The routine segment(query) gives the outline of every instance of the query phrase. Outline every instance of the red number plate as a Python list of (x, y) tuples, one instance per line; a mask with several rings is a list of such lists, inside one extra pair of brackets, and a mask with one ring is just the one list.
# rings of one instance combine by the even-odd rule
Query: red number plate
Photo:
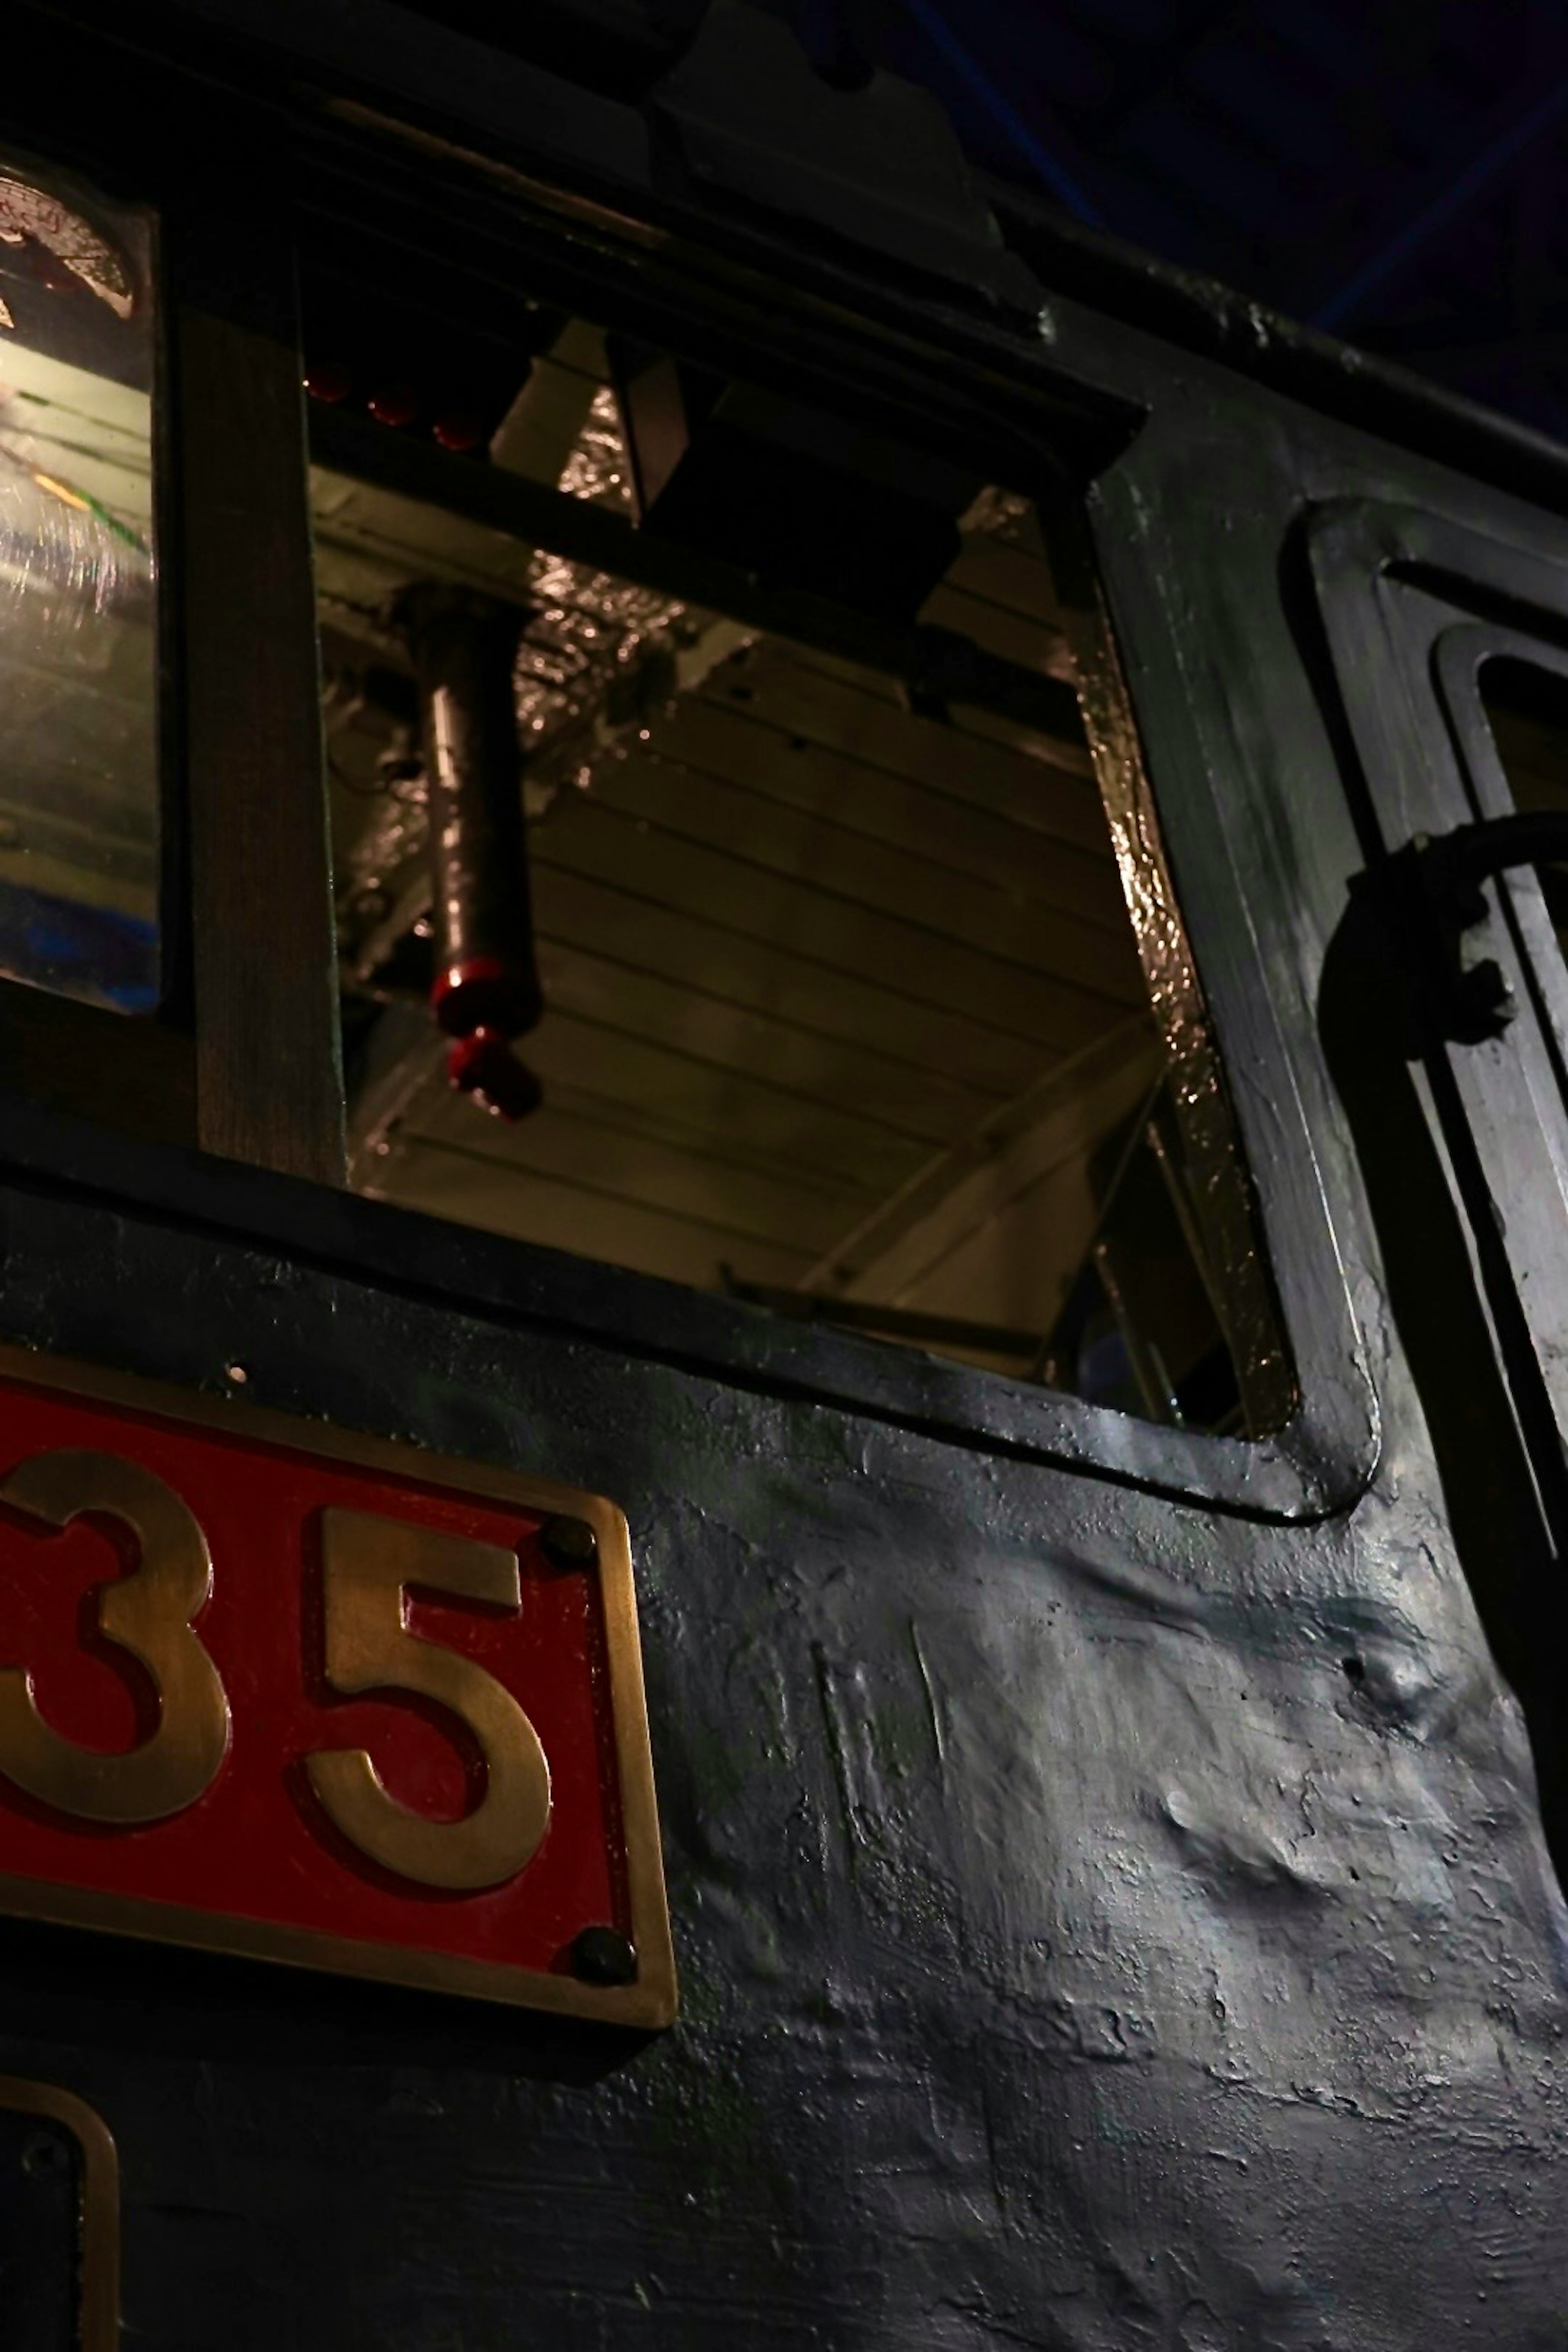
[(564, 1488), (0, 1348), (0, 1909), (652, 2028), (671, 2021), (677, 1998), (661, 1871), (626, 1521), (609, 1503)]

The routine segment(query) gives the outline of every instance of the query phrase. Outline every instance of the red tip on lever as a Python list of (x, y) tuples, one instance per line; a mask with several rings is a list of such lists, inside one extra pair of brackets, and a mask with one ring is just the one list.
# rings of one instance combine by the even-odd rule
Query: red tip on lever
[(453, 1038), (447, 1052), (447, 1075), (452, 1087), (471, 1095), (481, 1108), (510, 1122), (521, 1119), (538, 1108), (543, 1097), (539, 1080), (516, 1056), (510, 1041), (531, 1024), (537, 1011), (507, 967), (499, 959), (475, 957), (439, 974), (431, 993), (437, 1020)]
[(543, 1097), (539, 1079), (517, 1058), (505, 1034), (481, 1025), (466, 1036), (455, 1039), (447, 1048), (447, 1076), (454, 1088), (470, 1094), (482, 1108), (510, 1122), (520, 1120), (538, 1108)]

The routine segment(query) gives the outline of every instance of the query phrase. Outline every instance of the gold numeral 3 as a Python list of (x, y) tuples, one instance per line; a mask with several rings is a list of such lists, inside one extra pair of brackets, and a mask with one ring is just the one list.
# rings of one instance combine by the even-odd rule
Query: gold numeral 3
[(53, 1731), (37, 1709), (33, 1675), (22, 1665), (0, 1665), (0, 1772), (42, 1802), (90, 1822), (124, 1826), (159, 1822), (193, 1805), (212, 1783), (226, 1756), (232, 1727), (228, 1701), (216, 1667), (191, 1625), (212, 1591), (212, 1565), (205, 1537), (186, 1505), (158, 1476), (132, 1462), (92, 1450), (61, 1449), (33, 1456), (0, 1483), (0, 1500), (60, 1531), (86, 1513), (110, 1517), (132, 1534), (139, 1554), (132, 1574), (99, 1587), (98, 1625), (108, 1639), (137, 1658), (153, 1680), (158, 1707), (157, 1727), (138, 1747), (116, 1754), (88, 1750)]

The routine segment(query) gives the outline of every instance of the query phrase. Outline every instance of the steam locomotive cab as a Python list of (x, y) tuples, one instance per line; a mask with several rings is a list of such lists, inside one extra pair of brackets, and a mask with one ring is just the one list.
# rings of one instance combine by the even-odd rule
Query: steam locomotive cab
[(834, 2347), (1546, 2345), (1562, 2328), (1563, 1341), (1568, 1306), (1567, 472), (1561, 452), (978, 186), (932, 101), (890, 78), (840, 89), (744, 0), (671, 11), (561, 2), (505, 47), (393, 5), (289, 10), (195, 0), (110, 29), (28, 5), (29, 78), (0, 101), (0, 1952), (12, 1996), (0, 2066), (0, 2311), (23, 2347)]

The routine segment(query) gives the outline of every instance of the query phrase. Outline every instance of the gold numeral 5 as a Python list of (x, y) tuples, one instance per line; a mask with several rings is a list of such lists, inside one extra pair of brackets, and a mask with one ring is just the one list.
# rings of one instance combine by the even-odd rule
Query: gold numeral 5
[(434, 1701), (461, 1720), (481, 1750), (486, 1770), (485, 1794), (474, 1811), (456, 1822), (434, 1822), (416, 1814), (390, 1795), (365, 1749), (319, 1749), (305, 1759), (310, 1786), (336, 1827), (367, 1856), (403, 1878), (443, 1889), (474, 1891), (500, 1885), (526, 1866), (543, 1839), (552, 1806), (549, 1768), (533, 1726), (517, 1701), (477, 1661), (422, 1639), (406, 1623), (406, 1586), (416, 1583), (479, 1601), (518, 1609), (521, 1599), (518, 1559), (502, 1547), (332, 1507), (322, 1514), (327, 1678), (336, 1691), (350, 1696), (370, 1691), (415, 1694)]
[(119, 1753), (94, 1753), (54, 1732), (38, 1711), (32, 1674), (22, 1665), (0, 1665), (0, 1772), (42, 1802), (90, 1822), (126, 1826), (161, 1821), (194, 1804), (213, 1782), (228, 1748), (231, 1722), (228, 1700), (216, 1667), (191, 1624), (212, 1591), (212, 1564), (205, 1535), (185, 1504), (157, 1475), (132, 1462), (95, 1451), (62, 1448), (26, 1459), (0, 1486), (0, 1500), (61, 1530), (84, 1513), (102, 1514), (131, 1531), (139, 1551), (133, 1573), (98, 1588), (98, 1624), (104, 1636), (138, 1659), (153, 1680), (158, 1707), (157, 1727), (139, 1746)]

